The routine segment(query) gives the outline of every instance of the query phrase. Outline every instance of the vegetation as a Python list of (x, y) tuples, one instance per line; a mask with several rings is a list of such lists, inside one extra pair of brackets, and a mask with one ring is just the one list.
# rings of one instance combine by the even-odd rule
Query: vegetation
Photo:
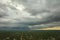
[(0, 40), (60, 40), (60, 31), (45, 31), (39, 30), (41, 31), (0, 31)]

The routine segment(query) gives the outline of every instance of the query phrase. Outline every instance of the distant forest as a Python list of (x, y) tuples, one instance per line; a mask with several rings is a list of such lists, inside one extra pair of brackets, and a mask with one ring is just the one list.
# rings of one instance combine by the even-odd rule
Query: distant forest
[(0, 40), (60, 40), (60, 31), (0, 31)]

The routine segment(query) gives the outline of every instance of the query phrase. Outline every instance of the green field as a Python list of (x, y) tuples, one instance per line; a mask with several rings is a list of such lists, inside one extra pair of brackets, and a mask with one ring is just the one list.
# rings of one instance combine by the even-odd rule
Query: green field
[(57, 30), (53, 31), (49, 30), (51, 31), (44, 30), (46, 31), (42, 30), (34, 30), (30, 31), (32, 30), (28, 31), (12, 31), (14, 30), (8, 31), (4, 31), (0, 30), (0, 40), (60, 40), (60, 31), (55, 31)]

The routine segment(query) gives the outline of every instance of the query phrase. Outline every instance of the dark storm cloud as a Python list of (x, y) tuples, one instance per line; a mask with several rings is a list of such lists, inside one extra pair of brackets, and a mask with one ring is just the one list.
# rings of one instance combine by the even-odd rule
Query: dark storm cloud
[[(50, 14), (52, 14), (51, 18), (46, 15), (48, 17), (48, 20), (50, 18), (51, 21), (58, 21), (58, 20), (60, 21), (59, 19), (60, 19), (60, 12), (59, 9), (60, 9), (60, 1), (59, 0), (53, 0), (53, 1), (52, 0), (45, 0), (45, 1), (47, 4), (46, 5), (45, 4), (39, 4), (40, 2), (41, 1), (41, 3), (42, 3), (42, 0), (17, 0), (20, 1), (24, 6), (26, 6), (26, 9), (25, 9), (27, 12), (30, 12), (32, 15), (36, 15), (36, 14), (44, 14), (46, 12), (48, 13), (48, 15)], [(45, 5), (44, 7), (45, 7), (44, 10), (42, 5)], [(56, 11), (53, 11), (55, 9)], [(40, 7), (41, 5), (42, 7)], [(39, 1), (39, 3), (38, 2)], [(53, 1), (55, 1), (53, 2)], [(37, 7), (35, 8), (35, 7)], [(38, 6), (39, 5), (39, 6)], [(45, 7), (46, 6), (46, 7)], [(41, 9), (42, 8), (42, 9)], [(52, 10), (52, 11), (51, 10)], [(53, 12), (52, 12), (53, 11)], [(58, 11), (58, 12), (57, 12)]]
[[(10, 26), (10, 27), (27, 27), (28, 28), (29, 26), (32, 26), (34, 28), (34, 25), (35, 27), (41, 28), (41, 27), (44, 28), (44, 27), (49, 27), (49, 26), (56, 26), (56, 25), (59, 25), (60, 23), (57, 22), (60, 22), (60, 1), (59, 0), (11, 0), (11, 3), (9, 4), (7, 3), (7, 4), (3, 4), (2, 3), (0, 4), (0, 18), (5, 17), (5, 18), (3, 18), (4, 21), (0, 20), (0, 26), (3, 26), (3, 27), (6, 26), (6, 27)], [(20, 5), (23, 5), (26, 8), (22, 10), (20, 10), (21, 8), (20, 8)], [(54, 24), (54, 22), (58, 24)], [(18, 16), (16, 16), (18, 14)], [(36, 24), (37, 26), (35, 26)], [(4, 3), (4, 2), (3, 3)], [(24, 14), (25, 13), (25, 14)], [(17, 18), (16, 17), (17, 17)], [(6, 21), (7, 20), (7, 21)], [(51, 24), (50, 23), (51, 23)], [(43, 25), (42, 24), (43, 24)], [(42, 26), (41, 25), (42, 25)]]
[[(26, 6), (26, 10), (34, 15), (37, 15), (37, 14), (44, 14), (46, 12), (48, 13), (48, 15), (50, 14), (52, 14), (51, 16), (47, 16), (47, 15), (46, 16), (48, 17), (46, 18), (48, 20), (49, 19), (49, 21), (60, 21), (60, 0), (46, 0), (46, 3), (47, 3), (46, 8), (43, 9), (43, 7), (39, 7), (45, 4), (44, 4), (41, 5), (41, 4), (38, 3), (38, 1), (40, 1), (40, 0), (37, 1), (37, 0), (30, 0), (31, 1), (27, 0), (27, 1), (22, 1), (22, 2), (25, 2), (23, 4), (27, 4), (25, 5)], [(40, 5), (40, 6), (37, 6), (37, 4)], [(54, 12), (53, 10), (55, 10)], [(29, 4), (30, 4), (30, 7)], [(53, 2), (53, 1), (55, 1)], [(31, 3), (31, 2), (33, 2)], [(35, 4), (35, 3), (37, 3)], [(29, 2), (28, 2), (29, 1)], [(30, 2), (30, 3), (29, 2)], [(33, 3), (34, 2), (34, 3)], [(37, 7), (36, 7), (37, 6)], [(45, 6), (44, 6), (45, 7)], [(36, 7), (36, 8), (35, 7)], [(38, 9), (39, 8), (39, 9)], [(42, 8), (42, 9), (41, 9)]]
[[(60, 25), (60, 23), (57, 22), (60, 22), (60, 1), (59, 0), (48, 0), (48, 1), (46, 0), (47, 2), (46, 8), (43, 9), (43, 6), (41, 10), (40, 6), (38, 6), (38, 8), (37, 7), (36, 8), (33, 8), (38, 5), (35, 5), (32, 3), (30, 6), (30, 7), (27, 6), (26, 5), (29, 5), (27, 4), (25, 5), (26, 6), (26, 9), (25, 10), (33, 14), (32, 15), (36, 15), (39, 14), (40, 15), (40, 14), (45, 14), (45, 12), (49, 14), (47, 14), (45, 19), (43, 19), (44, 21), (41, 21), (41, 22), (36, 22), (36, 23), (29, 23), (30, 25), (38, 25), (38, 24), (49, 24), (50, 23), (56, 22), (57, 23), (57, 25)], [(38, 4), (37, 2), (37, 0), (34, 1), (36, 4)], [(27, 1), (23, 3), (27, 3)], [(49, 25), (49, 26), (52, 26), (52, 25)], [(40, 0), (38, 0), (39, 2)], [(32, 8), (31, 6), (33, 6)], [(32, 2), (32, 1), (31, 1)], [(54, 2), (53, 1), (54, 1)], [(40, 5), (40, 4), (39, 4)], [(39, 8), (39, 9), (38, 8)], [(51, 14), (51, 15), (50, 15)], [(54, 26), (54, 25), (53, 25)], [(55, 26), (56, 26), (56, 25)]]

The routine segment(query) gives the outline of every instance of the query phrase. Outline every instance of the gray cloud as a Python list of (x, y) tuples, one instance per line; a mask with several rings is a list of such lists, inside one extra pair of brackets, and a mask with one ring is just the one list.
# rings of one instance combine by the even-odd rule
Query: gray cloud
[[(58, 0), (8, 0), (4, 1), (4, 0), (3, 1), (1, 0), (0, 3), (0, 27), (5, 27), (3, 26), (8, 27), (8, 26), (11, 27), (25, 27), (23, 28), (28, 27), (26, 28), (30, 27), (29, 28), (33, 27), (34, 29), (34, 27), (39, 28), (45, 28), (46, 27), (59, 25), (60, 23), (57, 22), (60, 22), (60, 1)], [(54, 24), (54, 22), (56, 23), (58, 24)], [(44, 24), (43, 25), (43, 26), (40, 25)], [(53, 1), (54, 1), (54, 2), (53, 3)], [(38, 26), (35, 26), (36, 25)]]

